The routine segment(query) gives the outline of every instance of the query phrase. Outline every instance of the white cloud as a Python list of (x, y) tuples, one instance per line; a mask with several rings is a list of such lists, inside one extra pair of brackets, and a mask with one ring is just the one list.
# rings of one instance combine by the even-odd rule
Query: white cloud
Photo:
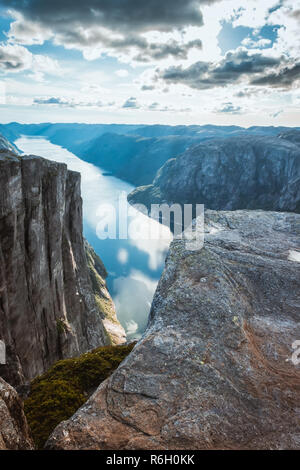
[(33, 22), (27, 19), (25, 20), (22, 14), (14, 10), (9, 10), (8, 13), (15, 21), (11, 22), (10, 29), (8, 35), (9, 40), (19, 44), (28, 45), (32, 45), (37, 44), (41, 45), (52, 37), (52, 33), (49, 28), (47, 28), (37, 22)]
[(30, 77), (37, 81), (43, 81), (45, 75), (62, 75), (63, 71), (59, 65), (58, 61), (47, 56), (38, 54), (33, 54), (26, 48), (19, 45), (7, 43), (0, 43), (0, 69), (5, 73), (30, 72)]
[(17, 45), (9, 44), (5, 44), (1, 43), (0, 46), (0, 69), (5, 72), (18, 72), (30, 69), (32, 65), (32, 55), (25, 47)]
[(118, 77), (123, 78), (124, 78), (128, 77), (129, 73), (126, 69), (120, 69), (115, 72), (115, 73)]
[(34, 98), (33, 104), (38, 105), (49, 105), (74, 108), (77, 107), (92, 107), (97, 108), (110, 107), (114, 106), (115, 102), (104, 102), (96, 98), (93, 99), (89, 96), (79, 95), (74, 96), (63, 97), (57, 96), (42, 96)]

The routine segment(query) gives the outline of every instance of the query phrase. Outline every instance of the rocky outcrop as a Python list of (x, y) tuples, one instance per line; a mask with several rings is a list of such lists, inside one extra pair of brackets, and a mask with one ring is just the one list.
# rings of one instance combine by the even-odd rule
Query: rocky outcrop
[(220, 212), (206, 211), (205, 245), (191, 252), (181, 239), (172, 243), (164, 271), (154, 298), (147, 331), (132, 352), (109, 379), (103, 383), (85, 405), (70, 420), (60, 424), (49, 439), (46, 447), (51, 449), (300, 449), (299, 405), (300, 387), (300, 369), (292, 360), (293, 343), (300, 338), (300, 214), (252, 211)]
[(152, 185), (138, 188), (129, 195), (128, 199), (132, 204), (143, 203), (149, 208), (152, 203), (204, 204), (206, 208), (218, 210), (257, 209), (300, 212), (300, 148), (290, 141), (274, 137), (258, 136), (211, 140), (194, 147), (174, 159), (169, 160), (159, 171)]
[(109, 338), (110, 343), (113, 345), (118, 345), (126, 343), (126, 334), (124, 329), (118, 320), (116, 313), (115, 307), (107, 287), (105, 280), (108, 274), (102, 261), (85, 239), (85, 249), (89, 271), (92, 287), (101, 316), (104, 327)]
[(0, 184), (1, 188), (0, 205), (0, 339), (6, 343), (7, 365), (0, 365), (0, 376), (13, 385), (19, 385), (44, 372), (58, 359), (76, 356), (90, 349), (110, 343), (101, 318), (102, 313), (97, 306), (91, 284), (84, 247), (82, 231), (82, 203), (80, 193), (80, 174), (68, 171), (66, 165), (53, 162), (34, 156), (25, 156), (19, 157), (6, 151), (0, 154)]
[(23, 404), (15, 390), (0, 377), (0, 450), (32, 450), (33, 446), (23, 409)]

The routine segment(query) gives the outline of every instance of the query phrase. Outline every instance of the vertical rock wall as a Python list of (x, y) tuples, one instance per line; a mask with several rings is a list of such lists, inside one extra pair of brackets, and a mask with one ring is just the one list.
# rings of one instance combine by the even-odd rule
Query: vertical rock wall
[(0, 365), (0, 375), (13, 385), (19, 385), (42, 373), (56, 360), (76, 355), (98, 346), (108, 344), (110, 340), (105, 330), (93, 291), (87, 263), (82, 232), (82, 204), (80, 192), (80, 175), (74, 172), (68, 171), (66, 165), (48, 161), (40, 157), (30, 156), (19, 157), (3, 149), (0, 155), (0, 338), (6, 343), (7, 365)]

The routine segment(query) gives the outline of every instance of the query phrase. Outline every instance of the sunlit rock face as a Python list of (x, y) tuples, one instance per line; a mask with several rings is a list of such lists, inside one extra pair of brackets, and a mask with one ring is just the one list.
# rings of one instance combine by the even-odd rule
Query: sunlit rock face
[(124, 329), (118, 320), (114, 304), (107, 288), (105, 280), (108, 274), (101, 260), (89, 243), (85, 240), (84, 244), (87, 261), (91, 282), (92, 288), (105, 330), (109, 338), (109, 342), (113, 345), (119, 345), (125, 343), (127, 339), (126, 334)]
[(31, 439), (29, 430), (23, 410), (23, 405), (16, 391), (0, 377), (0, 450), (33, 450), (33, 443)]
[(204, 204), (206, 208), (217, 210), (255, 209), (300, 212), (300, 147), (291, 141), (274, 137), (254, 136), (247, 136), (212, 140), (191, 148), (177, 158), (169, 160), (158, 172), (152, 185), (138, 188), (128, 196), (130, 203), (142, 203), (149, 207), (153, 203), (157, 203)]
[(300, 449), (299, 407), (300, 381), (299, 367), (293, 361), (293, 344), (300, 336), (300, 264), (294, 253), (300, 253), (300, 214), (253, 211), (219, 212), (206, 211), (205, 244), (192, 252), (182, 239), (172, 242), (164, 271), (154, 298), (147, 331), (130, 355), (110, 378), (102, 384), (86, 404), (68, 421), (60, 424), (48, 441), (47, 448), (52, 449)]
[(0, 337), (6, 346), (6, 365), (0, 365), (0, 375), (11, 384), (18, 385), (42, 373), (56, 360), (76, 355), (110, 342), (105, 330), (92, 288), (87, 263), (82, 232), (82, 203), (80, 193), (80, 177), (78, 173), (68, 171), (66, 165), (48, 161), (39, 157), (29, 156), (18, 157), (8, 152), (0, 154)]

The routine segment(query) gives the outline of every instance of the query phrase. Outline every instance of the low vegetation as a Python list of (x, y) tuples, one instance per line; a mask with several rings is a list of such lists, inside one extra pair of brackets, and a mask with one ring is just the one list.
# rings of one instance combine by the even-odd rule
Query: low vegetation
[(25, 400), (25, 413), (37, 448), (42, 449), (47, 439), (56, 426), (62, 421), (70, 418), (85, 402), (102, 381), (104, 381), (119, 365), (131, 351), (134, 347), (134, 343), (128, 345), (100, 347), (77, 358), (62, 360), (58, 362), (53, 366), (44, 374), (33, 381), (31, 385), (31, 389), (29, 397)]

